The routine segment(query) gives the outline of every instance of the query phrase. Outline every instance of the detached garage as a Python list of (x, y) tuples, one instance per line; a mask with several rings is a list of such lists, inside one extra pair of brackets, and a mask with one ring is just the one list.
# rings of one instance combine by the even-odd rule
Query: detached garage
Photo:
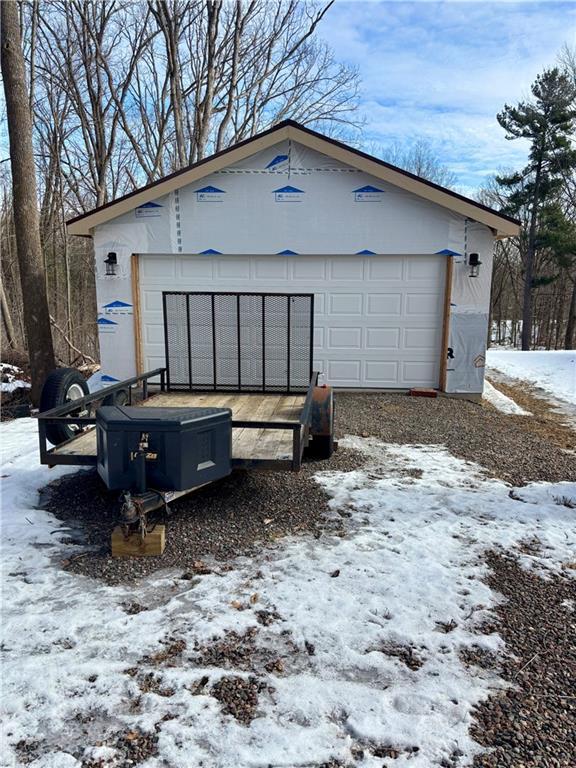
[[(166, 296), (172, 294), (287, 294), (313, 294), (314, 334), (314, 366), (333, 387), (401, 390), (420, 385), (454, 393), (482, 393), (494, 239), (518, 234), (518, 221), (287, 120), (266, 132), (69, 222), (69, 233), (94, 237), (102, 369), (111, 377), (120, 379), (163, 366), (167, 357)], [(206, 322), (207, 338), (212, 328), (227, 326), (223, 308), (207, 306), (204, 321), (190, 315), (189, 323)], [(230, 330), (241, 325), (240, 314), (230, 321)], [(263, 342), (273, 347), (273, 337)]]

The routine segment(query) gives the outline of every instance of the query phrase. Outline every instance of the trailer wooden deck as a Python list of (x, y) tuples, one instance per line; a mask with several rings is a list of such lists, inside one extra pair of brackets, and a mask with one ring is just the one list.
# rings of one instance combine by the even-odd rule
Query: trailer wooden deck
[[(232, 422), (291, 422), (297, 425), (306, 401), (306, 395), (227, 393), (159, 392), (134, 405), (150, 407), (223, 407), (232, 409)], [(258, 462), (284, 462), (293, 460), (293, 429), (284, 429), (245, 427), (234, 427), (232, 433), (232, 459), (243, 463)], [(77, 456), (94, 457), (94, 464), (97, 456), (96, 430), (92, 428), (69, 441), (50, 450), (50, 457), (65, 456)], [(300, 426), (301, 433), (305, 427)]]

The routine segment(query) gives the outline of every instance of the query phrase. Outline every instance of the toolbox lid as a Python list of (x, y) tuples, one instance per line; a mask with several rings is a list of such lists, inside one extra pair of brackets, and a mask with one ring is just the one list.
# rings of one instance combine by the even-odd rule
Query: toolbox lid
[(146, 430), (161, 429), (165, 431), (178, 430), (188, 426), (198, 426), (211, 423), (231, 420), (232, 412), (227, 408), (205, 407), (142, 407), (122, 406), (102, 406), (96, 410), (96, 421), (106, 428), (116, 427), (128, 430)]

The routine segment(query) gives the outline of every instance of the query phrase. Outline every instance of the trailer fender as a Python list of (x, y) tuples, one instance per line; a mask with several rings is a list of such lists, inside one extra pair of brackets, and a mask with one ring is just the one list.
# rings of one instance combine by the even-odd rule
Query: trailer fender
[(310, 419), (310, 434), (312, 438), (308, 447), (308, 454), (317, 458), (329, 458), (335, 449), (334, 436), (334, 399), (332, 387), (322, 386), (314, 387), (311, 406)]

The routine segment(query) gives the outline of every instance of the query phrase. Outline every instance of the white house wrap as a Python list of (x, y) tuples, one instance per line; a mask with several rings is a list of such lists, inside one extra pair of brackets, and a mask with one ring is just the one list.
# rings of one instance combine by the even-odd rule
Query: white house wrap
[[(162, 290), (309, 293), (315, 294), (315, 366), (336, 387), (391, 389), (425, 386), (472, 394), (482, 392), (494, 238), (517, 234), (516, 221), (288, 121), (259, 136), (69, 223), (69, 232), (90, 235), (94, 238), (102, 369), (120, 379), (138, 371), (164, 365)], [(111, 251), (117, 255), (116, 275), (106, 275), (105, 260)], [(472, 278), (468, 255), (479, 254), (479, 275)]]

